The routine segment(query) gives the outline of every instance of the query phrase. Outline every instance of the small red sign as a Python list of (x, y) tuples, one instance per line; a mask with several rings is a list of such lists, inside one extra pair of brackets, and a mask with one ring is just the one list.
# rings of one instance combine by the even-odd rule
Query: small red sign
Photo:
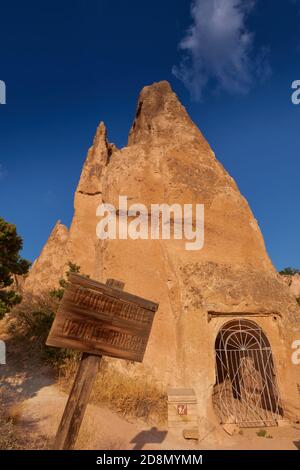
[(181, 404), (177, 405), (177, 411), (178, 415), (182, 416), (186, 416), (187, 414), (187, 404)]

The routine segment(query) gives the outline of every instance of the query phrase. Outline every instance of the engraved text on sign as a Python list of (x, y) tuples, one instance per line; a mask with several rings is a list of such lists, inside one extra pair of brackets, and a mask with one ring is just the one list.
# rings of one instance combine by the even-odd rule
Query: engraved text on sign
[(58, 312), (47, 340), (47, 345), (72, 349), (76, 349), (94, 354), (105, 355), (141, 362), (145, 352), (154, 316), (159, 305), (152, 302), (72, 273), (69, 278), (70, 282), (66, 290)]

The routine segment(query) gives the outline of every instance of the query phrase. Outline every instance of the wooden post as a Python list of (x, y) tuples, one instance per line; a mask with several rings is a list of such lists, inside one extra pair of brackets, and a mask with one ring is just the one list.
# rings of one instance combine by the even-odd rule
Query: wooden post
[[(87, 406), (89, 399), (96, 377), (102, 357), (102, 356), (87, 353), (83, 353), (77, 373), (67, 402), (55, 439), (53, 447), (56, 450), (70, 450), (74, 448)], [(109, 279), (106, 284), (123, 291), (124, 283), (113, 279)]]
[(79, 431), (86, 409), (90, 395), (101, 360), (101, 356), (92, 355), (87, 353), (83, 353), (75, 379), (62, 417), (53, 446), (55, 450), (64, 450), (73, 449), (78, 435)]

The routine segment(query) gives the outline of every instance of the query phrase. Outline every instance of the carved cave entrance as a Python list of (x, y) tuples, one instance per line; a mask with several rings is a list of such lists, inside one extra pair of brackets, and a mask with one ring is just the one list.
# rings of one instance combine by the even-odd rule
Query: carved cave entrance
[(214, 408), (222, 424), (236, 424), (241, 427), (275, 426), (282, 416), (282, 412), (271, 347), (267, 337), (259, 326), (253, 321), (240, 319), (228, 322), (220, 330), (215, 343), (216, 363), (216, 382), (213, 394), (213, 400)]

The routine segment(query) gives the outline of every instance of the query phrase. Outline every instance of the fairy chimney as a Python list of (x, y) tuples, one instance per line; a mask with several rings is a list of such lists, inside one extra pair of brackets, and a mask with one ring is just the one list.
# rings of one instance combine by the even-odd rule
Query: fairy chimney
[[(272, 356), (270, 363), (272, 379), (276, 380), (280, 394), (281, 412), (293, 419), (299, 418), (299, 399), (300, 367), (292, 362), (292, 343), (299, 338), (299, 307), (283, 280), (277, 274), (267, 253), (261, 232), (248, 204), (232, 178), (217, 159), (205, 138), (189, 116), (168, 83), (163, 81), (144, 88), (139, 97), (136, 114), (129, 136), (128, 145), (120, 150), (108, 142), (104, 124), (99, 125), (93, 145), (88, 153), (75, 196), (75, 210), (70, 230), (62, 229), (57, 242), (57, 252), (51, 248), (56, 239), (57, 227), (34, 266), (26, 282), (27, 287), (36, 288), (59, 277), (68, 260), (81, 266), (81, 272), (103, 282), (109, 277), (125, 281), (125, 290), (160, 303), (160, 307), (155, 319), (143, 366), (130, 366), (137, 374), (142, 369), (166, 387), (192, 388), (196, 391), (200, 418), (204, 420), (213, 420), (212, 398), (216, 381), (216, 340), (220, 331), (232, 322), (249, 321), (263, 331), (268, 339)], [(96, 226), (100, 219), (96, 215), (97, 206), (104, 202), (118, 207), (120, 196), (127, 196), (130, 204), (143, 203), (151, 216), (151, 204), (204, 204), (204, 247), (200, 250), (187, 251), (185, 239), (134, 239), (99, 240), (96, 235)]]

